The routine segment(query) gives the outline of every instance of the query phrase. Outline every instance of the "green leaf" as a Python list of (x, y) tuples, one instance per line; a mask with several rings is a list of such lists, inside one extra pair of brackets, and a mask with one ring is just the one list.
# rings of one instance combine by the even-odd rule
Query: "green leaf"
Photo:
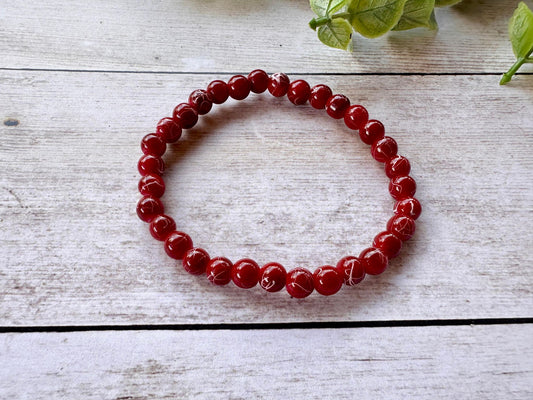
[(310, 6), (313, 11), (319, 16), (324, 16), (332, 13), (340, 9), (346, 4), (348, 0), (310, 0)]
[(428, 28), (431, 30), (437, 30), (438, 28), (438, 24), (435, 17), (435, 11), (433, 10), (430, 16), (430, 18), (428, 22)]
[(352, 0), (348, 8), (350, 22), (356, 31), (362, 35), (369, 38), (374, 38), (382, 35), (388, 32), (397, 24), (401, 17), (406, 0)]
[(527, 7), (525, 3), (520, 2), (509, 23), (509, 35), (514, 53), (517, 58), (524, 58), (529, 56), (533, 49), (533, 12)]
[(320, 41), (328, 46), (341, 49), (343, 50), (347, 50), (351, 40), (352, 28), (350, 24), (346, 20), (342, 18), (336, 18), (326, 24), (319, 27), (317, 33)]
[(463, 0), (435, 0), (435, 7), (441, 7), (450, 6), (458, 3), (462, 1)]
[(398, 23), (393, 30), (399, 31), (411, 29), (419, 27), (424, 27), (431, 28), (430, 20), (432, 16), (435, 3), (435, 0), (407, 0), (404, 7), (402, 15)]

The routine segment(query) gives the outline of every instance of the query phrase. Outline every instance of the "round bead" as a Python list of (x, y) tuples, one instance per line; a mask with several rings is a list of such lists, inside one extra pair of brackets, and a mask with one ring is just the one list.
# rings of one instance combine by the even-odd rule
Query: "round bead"
[(360, 259), (356, 257), (352, 256), (345, 256), (337, 263), (336, 267), (340, 274), (343, 278), (344, 282), (347, 286), (353, 286), (357, 284), (363, 280), (365, 276), (365, 271), (362, 263)]
[(304, 268), (296, 268), (288, 272), (286, 280), (286, 289), (290, 296), (297, 298), (304, 298), (308, 296), (313, 292), (314, 288), (313, 277), (312, 273), (308, 270)]
[(422, 210), (420, 202), (415, 198), (407, 197), (397, 202), (394, 207), (394, 213), (398, 215), (403, 215), (411, 218), (415, 221), (420, 215)]
[(280, 97), (284, 96), (287, 92), (290, 84), (290, 80), (288, 76), (283, 73), (275, 73), (269, 78), (268, 91), (275, 97)]
[(247, 78), (242, 75), (234, 75), (228, 82), (229, 94), (233, 99), (238, 100), (243, 100), (249, 95), (251, 87), (251, 83)]
[(165, 184), (161, 176), (152, 174), (147, 174), (140, 179), (138, 185), (138, 189), (141, 194), (145, 196), (151, 196), (159, 198), (164, 194), (165, 190)]
[(369, 120), (362, 129), (359, 130), (359, 134), (361, 139), (365, 144), (372, 145), (375, 141), (380, 139), (384, 137), (385, 131), (384, 125), (380, 121), (374, 120)]
[(385, 271), (388, 264), (388, 260), (381, 250), (377, 249), (373, 247), (371, 247), (362, 251), (359, 257), (360, 258), (366, 273), (372, 275), (378, 275)]
[(367, 109), (360, 105), (351, 105), (346, 111), (344, 115), (344, 121), (347, 127), (353, 130), (358, 130), (363, 128), (368, 121), (369, 115)]
[(229, 90), (227, 85), (224, 81), (218, 80), (214, 80), (208, 85), (206, 90), (210, 100), (215, 104), (222, 104), (228, 99), (229, 95)]
[(318, 293), (327, 296), (332, 295), (338, 292), (342, 286), (343, 282), (343, 277), (335, 267), (331, 266), (321, 266), (314, 271), (313, 276), (314, 287)]
[(146, 222), (150, 222), (158, 215), (162, 214), (164, 211), (164, 207), (161, 201), (157, 198), (149, 196), (144, 196), (138, 201), (136, 210), (139, 217), (142, 221)]
[(402, 240), (389, 231), (385, 231), (380, 233), (374, 238), (373, 243), (373, 247), (377, 248), (383, 252), (389, 259), (398, 256), (400, 252), (402, 245)]
[(416, 183), (412, 177), (408, 176), (399, 176), (392, 179), (389, 184), (389, 191), (392, 197), (396, 200), (401, 200), (408, 197), (413, 197), (416, 192)]
[(218, 257), (211, 259), (207, 265), (206, 270), (207, 277), (210, 282), (216, 285), (224, 285), (228, 284), (231, 280), (231, 276), (232, 264), (230, 260), (224, 257)]
[(410, 171), (410, 164), (407, 158), (400, 155), (396, 155), (388, 160), (385, 164), (385, 173), (389, 178), (393, 178), (397, 176), (407, 176)]
[(371, 149), (371, 153), (374, 159), (379, 162), (385, 162), (389, 160), (397, 154), (398, 149), (397, 142), (391, 137), (386, 136), (379, 140), (375, 141), (372, 145)]
[(395, 215), (388, 221), (387, 225), (387, 229), (400, 239), (400, 240), (405, 241), (409, 240), (414, 234), (416, 226), (415, 221), (411, 218), (401, 215)]
[(327, 114), (331, 117), (335, 119), (339, 119), (343, 118), (345, 112), (350, 105), (349, 99), (345, 96), (341, 94), (335, 94), (329, 98), (325, 106)]
[(182, 129), (180, 125), (175, 122), (172, 118), (167, 117), (160, 120), (157, 125), (156, 132), (162, 139), (166, 143), (173, 143), (177, 141), (181, 137)]
[(162, 214), (152, 219), (150, 223), (150, 232), (155, 239), (160, 241), (164, 241), (168, 237), (171, 232), (175, 230), (176, 225), (173, 219), (169, 216)]
[(251, 91), (254, 93), (262, 93), (266, 91), (268, 87), (269, 82), (269, 78), (268, 74), (264, 71), (259, 69), (257, 69), (249, 73), (248, 78), (251, 84)]
[(260, 269), (257, 263), (250, 259), (243, 259), (236, 262), (233, 266), (231, 272), (231, 278), (236, 286), (246, 289), (254, 287), (258, 283), (259, 277), (259, 273)]
[(260, 269), (260, 286), (268, 292), (278, 292), (285, 287), (286, 281), (286, 271), (284, 267), (280, 264), (272, 262), (265, 265)]
[(158, 135), (153, 133), (150, 133), (143, 137), (141, 141), (141, 149), (144, 154), (149, 154), (157, 157), (161, 156), (165, 153), (166, 149), (166, 144), (164, 140)]
[(207, 92), (201, 89), (197, 89), (190, 94), (188, 101), (190, 105), (194, 108), (199, 115), (205, 115), (211, 110), (212, 106), (212, 102)]
[(208, 264), (210, 260), (209, 254), (203, 249), (199, 248), (192, 248), (186, 252), (183, 258), (182, 263), (184, 269), (189, 273), (193, 275), (199, 275), (204, 273)]
[(310, 87), (308, 83), (304, 80), (296, 80), (290, 84), (287, 94), (289, 101), (296, 105), (301, 105), (305, 104), (308, 100), (310, 95)]
[(163, 161), (160, 157), (156, 157), (152, 155), (145, 155), (140, 158), (138, 165), (138, 169), (139, 173), (143, 176), (150, 174), (161, 175), (164, 171), (165, 166)]
[(309, 100), (311, 106), (316, 109), (324, 109), (328, 100), (333, 94), (331, 89), (326, 85), (321, 84), (314, 86), (311, 90)]
[(166, 253), (172, 258), (180, 260), (185, 256), (186, 252), (192, 248), (193, 244), (192, 240), (189, 235), (183, 232), (174, 231), (166, 238), (164, 246)]
[(181, 103), (176, 106), (173, 112), (173, 117), (176, 122), (180, 124), (183, 129), (189, 129), (196, 125), (198, 121), (198, 114), (196, 110), (189, 104), (185, 103)]

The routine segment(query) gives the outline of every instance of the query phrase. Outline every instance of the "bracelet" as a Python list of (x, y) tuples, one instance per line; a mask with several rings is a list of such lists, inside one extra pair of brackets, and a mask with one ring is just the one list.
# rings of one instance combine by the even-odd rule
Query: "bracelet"
[[(398, 256), (403, 242), (411, 238), (415, 231), (415, 221), (421, 213), (421, 205), (414, 196), (417, 185), (410, 175), (410, 162), (398, 153), (398, 146), (393, 138), (386, 136), (383, 124), (377, 120), (370, 119), (367, 111), (362, 105), (350, 105), (350, 100), (342, 94), (333, 94), (328, 86), (320, 84), (312, 87), (304, 80), (291, 81), (285, 73), (276, 73), (270, 76), (262, 70), (254, 70), (247, 76), (235, 75), (228, 82), (213, 80), (205, 90), (199, 89), (191, 92), (187, 103), (181, 103), (174, 108), (172, 118), (164, 118), (159, 121), (155, 133), (146, 134), (141, 141), (141, 149), (144, 154), (137, 163), (141, 177), (138, 187), (142, 197), (137, 204), (137, 214), (141, 220), (148, 223), (151, 235), (156, 239), (163, 242), (166, 253), (173, 259), (182, 260), (183, 268), (192, 275), (206, 274), (209, 281), (216, 285), (226, 285), (231, 281), (239, 287), (246, 289), (259, 285), (268, 292), (277, 292), (285, 287), (290, 296), (297, 298), (307, 297), (315, 290), (322, 295), (331, 295), (339, 291), (342, 285), (353, 286), (362, 281), (366, 274), (379, 275), (387, 268), (388, 260)], [(166, 146), (179, 140), (183, 129), (190, 129), (196, 125), (199, 115), (206, 115), (214, 104), (222, 104), (230, 97), (236, 100), (243, 100), (251, 93), (262, 93), (268, 90), (275, 97), (287, 96), (294, 105), (303, 105), (308, 102), (314, 109), (325, 109), (328, 115), (336, 119), (343, 119), (347, 128), (358, 132), (362, 141), (371, 146), (371, 153), (374, 159), (384, 164), (385, 173), (390, 178), (389, 192), (396, 201), (392, 218), (387, 222), (386, 229), (375, 236), (371, 247), (365, 249), (357, 256), (344, 256), (335, 266), (329, 265), (322, 266), (312, 272), (304, 268), (295, 268), (287, 272), (281, 264), (272, 261), (261, 267), (253, 260), (246, 258), (233, 263), (225, 257), (210, 257), (206, 250), (194, 246), (190, 236), (176, 229), (176, 222), (164, 212), (164, 207), (160, 199), (165, 191), (165, 184), (162, 177), (165, 166), (162, 157), (166, 150)]]

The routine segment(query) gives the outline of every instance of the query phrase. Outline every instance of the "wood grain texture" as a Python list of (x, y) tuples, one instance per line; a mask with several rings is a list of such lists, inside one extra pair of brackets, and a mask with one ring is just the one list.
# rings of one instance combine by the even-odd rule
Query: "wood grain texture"
[[(531, 113), (533, 81), (527, 79), (518, 87), (500, 88), (493, 76), (408, 76), (362, 77), (303, 76), (313, 84), (323, 82), (367, 107), (372, 115), (382, 120), (399, 144), (400, 152), (410, 159), (424, 210), (415, 235), (383, 276), (368, 279), (354, 290), (345, 290), (330, 299), (314, 294), (303, 302), (290, 299), (286, 294), (268, 295), (256, 287), (248, 292), (234, 287), (214, 288), (204, 279), (188, 276), (163, 250), (135, 215), (139, 139), (191, 91), (225, 75), (108, 74), (5, 71), (0, 82), (0, 104), (4, 104), (2, 117), (19, 121), (19, 125), (0, 127), (0, 254), (0, 325), (63, 325), (311, 321), (530, 317), (533, 303), (532, 239), (533, 117)], [(367, 148), (338, 121), (334, 121), (309, 107), (295, 108), (286, 101), (263, 95), (218, 107), (166, 154), (168, 191), (163, 198), (169, 212), (196, 243), (215, 255), (225, 255), (234, 261), (246, 256), (263, 263), (276, 260), (290, 268), (297, 266), (315, 267), (333, 263), (345, 254), (358, 254), (387, 223), (393, 203), (387, 193), (387, 180), (380, 165), (371, 159)]]
[[(172, 0), (126, 3), (117, 0), (73, 1), (35, 1), (13, 0), (3, 5), (0, 15), (0, 51), (2, 55), (1, 67), (24, 68), (194, 72), (199, 71), (248, 71), (259, 66), (273, 72), (279, 70), (302, 73), (345, 72), (371, 73), (380, 72), (463, 73), (478, 72), (503, 73), (513, 64), (514, 58), (508, 38), (507, 23), (518, 1), (513, 0), (466, 0), (454, 7), (438, 9), (436, 14), (440, 27), (438, 33), (422, 29), (404, 32), (395, 32), (374, 40), (355, 36), (355, 50), (352, 54), (328, 48), (320, 43), (315, 34), (307, 25), (313, 15), (307, 0), (232, 1), (220, 0), (208, 1)], [(530, 66), (524, 65), (522, 72), (533, 71)]]

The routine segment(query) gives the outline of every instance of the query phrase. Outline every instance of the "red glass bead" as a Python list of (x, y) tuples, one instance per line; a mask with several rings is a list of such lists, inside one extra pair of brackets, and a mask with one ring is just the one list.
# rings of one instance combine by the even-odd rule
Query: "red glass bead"
[(285, 287), (286, 281), (286, 271), (284, 267), (280, 264), (272, 262), (265, 265), (260, 269), (260, 286), (265, 290), (269, 292), (278, 292)]
[(180, 124), (183, 129), (189, 129), (196, 125), (198, 121), (198, 114), (196, 110), (189, 104), (185, 103), (182, 103), (177, 105), (174, 109), (173, 113), (173, 117), (175, 122)]
[(180, 260), (185, 256), (186, 252), (192, 248), (193, 244), (192, 240), (189, 235), (183, 232), (178, 231), (174, 231), (168, 235), (165, 241), (164, 247), (167, 254), (172, 258)]
[(363, 280), (365, 276), (365, 272), (364, 267), (360, 259), (356, 257), (352, 256), (345, 256), (337, 263), (336, 267), (340, 274), (343, 278), (344, 282), (347, 286), (353, 286), (357, 284)]
[(400, 252), (402, 245), (402, 240), (389, 231), (385, 231), (380, 233), (374, 238), (373, 243), (373, 247), (380, 249), (389, 259), (398, 256)]
[(147, 196), (151, 196), (159, 198), (164, 194), (165, 190), (165, 185), (163, 179), (158, 175), (151, 174), (147, 174), (141, 178), (138, 184), (139, 192), (143, 195)]
[(189, 97), (188, 101), (190, 105), (194, 108), (199, 115), (205, 115), (211, 110), (212, 106), (212, 102), (207, 92), (201, 89), (197, 89), (192, 92)]
[(396, 200), (401, 200), (408, 197), (413, 197), (416, 192), (416, 183), (412, 177), (408, 176), (398, 176), (390, 180), (389, 187), (389, 191), (392, 197)]
[(372, 145), (371, 149), (371, 153), (374, 159), (379, 162), (385, 162), (389, 160), (397, 154), (398, 148), (397, 142), (391, 137), (386, 136), (379, 140), (375, 141)]
[(290, 84), (287, 94), (289, 101), (296, 105), (301, 105), (305, 104), (308, 100), (310, 95), (310, 87), (308, 83), (304, 80), (296, 80)]
[(369, 120), (362, 129), (359, 130), (359, 134), (361, 139), (365, 144), (372, 145), (375, 141), (380, 139), (384, 137), (385, 131), (384, 125), (380, 121), (374, 120)]
[(143, 176), (150, 174), (161, 175), (164, 171), (165, 166), (163, 161), (161, 158), (150, 155), (145, 155), (140, 158), (138, 165), (138, 169), (139, 173)]
[(342, 286), (343, 282), (343, 277), (335, 267), (326, 265), (318, 268), (314, 271), (313, 276), (314, 287), (318, 293), (327, 296), (332, 295), (338, 292)]
[(228, 284), (231, 280), (231, 274), (232, 264), (230, 260), (224, 257), (218, 257), (211, 259), (207, 265), (206, 272), (208, 280), (212, 283), (216, 285), (224, 285)]
[(313, 292), (314, 288), (313, 276), (311, 272), (304, 268), (296, 268), (288, 272), (286, 280), (286, 289), (290, 296), (297, 298), (304, 298), (308, 296)]
[(394, 215), (387, 223), (387, 229), (400, 239), (403, 241), (407, 241), (414, 235), (416, 227), (415, 221), (411, 218), (401, 215)]
[(415, 221), (420, 215), (422, 210), (420, 202), (415, 198), (408, 197), (401, 200), (396, 203), (394, 207), (394, 213), (398, 215), (403, 215), (411, 218)]
[(171, 217), (164, 214), (161, 214), (152, 219), (150, 223), (150, 232), (155, 239), (160, 241), (164, 241), (173, 230), (174, 232), (176, 225), (174, 221)]
[(393, 178), (397, 176), (407, 176), (410, 171), (410, 164), (407, 158), (400, 155), (396, 155), (388, 160), (385, 164), (385, 173), (389, 178)]
[(333, 94), (331, 89), (326, 85), (321, 84), (314, 86), (311, 90), (309, 100), (311, 106), (316, 109), (324, 109), (328, 100)]
[(327, 114), (331, 117), (335, 119), (340, 119), (344, 117), (344, 114), (350, 105), (349, 99), (345, 96), (341, 94), (335, 94), (329, 98), (325, 106)]
[(236, 286), (246, 289), (254, 287), (258, 283), (259, 277), (260, 268), (256, 262), (250, 259), (243, 259), (236, 262), (233, 266), (231, 272), (231, 278)]
[(344, 115), (344, 121), (347, 127), (353, 130), (358, 130), (363, 128), (368, 121), (369, 115), (367, 109), (360, 105), (351, 105), (346, 111)]
[(193, 275), (199, 275), (204, 273), (208, 264), (210, 260), (209, 254), (203, 249), (199, 248), (192, 248), (186, 252), (183, 258), (182, 263), (184, 269), (189, 273)]
[(289, 89), (290, 81), (289, 77), (283, 73), (275, 73), (269, 78), (268, 91), (275, 97), (281, 97), (285, 95)]
[(157, 157), (161, 156), (165, 153), (166, 149), (166, 144), (162, 138), (159, 135), (152, 133), (145, 135), (141, 141), (141, 149), (144, 154), (149, 154)]
[(157, 216), (164, 212), (164, 207), (161, 201), (157, 198), (149, 196), (144, 196), (138, 201), (136, 210), (139, 217), (142, 221), (146, 222), (150, 222)]
[(180, 125), (175, 122), (172, 118), (167, 117), (160, 120), (157, 125), (156, 132), (162, 139), (166, 143), (173, 143), (177, 141), (181, 137), (182, 129)]
[(385, 271), (387, 267), (388, 263), (388, 259), (382, 251), (373, 247), (371, 247), (362, 251), (359, 257), (362, 263), (366, 273), (372, 275), (378, 275)]
[(262, 93), (266, 91), (268, 87), (269, 81), (269, 77), (267, 73), (262, 70), (258, 69), (249, 73), (248, 78), (251, 84), (251, 91), (254, 93)]
[(210, 100), (215, 104), (222, 104), (228, 99), (229, 95), (229, 90), (227, 85), (224, 81), (218, 80), (214, 80), (208, 85), (206, 90)]
[(228, 82), (229, 96), (236, 100), (243, 100), (249, 95), (251, 87), (251, 83), (247, 78), (242, 75), (234, 75)]

